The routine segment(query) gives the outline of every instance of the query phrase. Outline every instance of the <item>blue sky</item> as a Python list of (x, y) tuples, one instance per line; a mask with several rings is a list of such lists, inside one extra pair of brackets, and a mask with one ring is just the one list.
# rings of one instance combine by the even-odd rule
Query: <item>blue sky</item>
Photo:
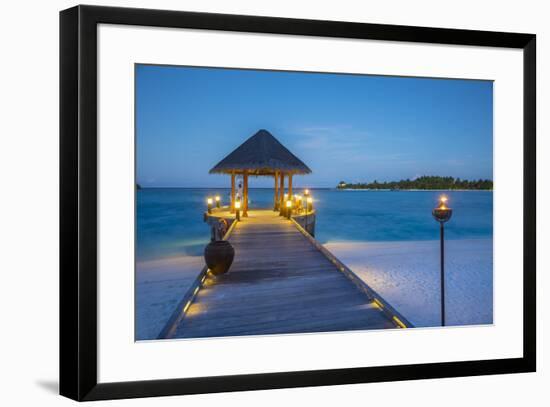
[[(225, 187), (230, 184), (227, 175), (208, 175), (209, 169), (258, 130), (265, 128), (312, 169), (313, 174), (295, 177), (297, 186), (334, 187), (341, 179), (348, 182), (397, 180), (425, 175), (453, 176), (465, 179), (492, 178), (493, 154), (493, 84), (489, 81), (480, 81), (352, 75), (137, 65), (136, 70), (136, 100), (137, 182), (144, 186)], [(272, 186), (272, 178), (258, 178), (251, 181), (251, 187)]]

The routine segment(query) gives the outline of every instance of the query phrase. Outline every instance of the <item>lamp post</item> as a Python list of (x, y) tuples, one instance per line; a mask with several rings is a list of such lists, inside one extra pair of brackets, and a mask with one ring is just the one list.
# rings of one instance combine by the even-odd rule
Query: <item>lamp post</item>
[(212, 209), (213, 199), (210, 197), (208, 197), (207, 200), (207, 209), (209, 214), (211, 214), (212, 213)]
[(441, 325), (445, 327), (445, 295), (444, 272), (444, 224), (449, 221), (452, 215), (452, 209), (446, 206), (448, 199), (445, 195), (442, 195), (439, 200), (439, 205), (433, 209), (432, 214), (435, 220), (440, 223), (440, 269), (441, 299)]
[(291, 201), (290, 199), (286, 201), (286, 215), (287, 219), (290, 219), (291, 215), (292, 207), (292, 199)]
[(218, 195), (215, 196), (216, 208), (220, 208), (220, 196)]
[(241, 202), (240, 200), (236, 200), (234, 206), (235, 206), (236, 216), (236, 220), (239, 221), (240, 221), (240, 214)]

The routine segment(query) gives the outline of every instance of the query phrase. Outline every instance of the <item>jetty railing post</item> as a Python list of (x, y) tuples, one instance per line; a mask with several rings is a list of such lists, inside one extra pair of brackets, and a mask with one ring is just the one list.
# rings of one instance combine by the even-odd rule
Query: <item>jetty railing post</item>
[(309, 212), (312, 211), (313, 205), (312, 207), (312, 202), (313, 200), (311, 196), (309, 196), (309, 193), (306, 193), (307, 198), (306, 199), (305, 212), (306, 210), (305, 223), (305, 230), (310, 234), (311, 234), (308, 229), (308, 222)]

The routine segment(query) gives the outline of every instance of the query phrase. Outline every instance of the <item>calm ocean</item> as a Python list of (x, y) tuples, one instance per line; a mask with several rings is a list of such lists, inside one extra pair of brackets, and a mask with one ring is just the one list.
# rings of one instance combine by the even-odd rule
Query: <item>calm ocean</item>
[[(346, 191), (326, 189), (311, 190), (317, 212), (316, 238), (323, 243), (330, 241), (403, 241), (434, 240), (439, 238), (439, 227), (430, 214), (441, 192), (437, 191)], [(197, 189), (160, 188), (156, 189), (142, 189), (137, 192), (137, 261), (182, 255), (201, 255), (210, 235), (208, 227), (203, 221), (203, 213), (206, 208), (206, 196), (220, 194), (223, 203), (227, 204), (229, 197), (229, 189)], [(449, 198), (449, 204), (454, 210), (453, 217), (446, 227), (446, 238), (451, 239), (491, 238), (493, 231), (493, 195), (491, 191), (450, 191), (445, 193)], [(273, 190), (250, 188), (250, 208), (265, 208), (272, 206)]]

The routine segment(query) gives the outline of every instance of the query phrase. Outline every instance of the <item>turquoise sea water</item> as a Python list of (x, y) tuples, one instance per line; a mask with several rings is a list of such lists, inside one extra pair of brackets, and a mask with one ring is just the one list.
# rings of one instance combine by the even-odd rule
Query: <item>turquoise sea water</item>
[[(431, 211), (436, 204), (441, 191), (351, 191), (327, 189), (313, 189), (312, 193), (317, 214), (316, 238), (323, 243), (330, 241), (403, 241), (434, 240), (440, 238), (438, 225), (432, 218)], [(208, 227), (203, 221), (203, 213), (206, 208), (206, 196), (219, 194), (226, 205), (229, 200), (229, 189), (152, 188), (139, 190), (137, 194), (137, 233), (136, 256), (138, 261), (183, 255), (201, 255), (210, 235)], [(444, 193), (449, 197), (449, 204), (454, 210), (452, 219), (446, 226), (446, 239), (492, 238), (493, 229), (493, 195), (491, 191), (449, 191)], [(251, 209), (272, 207), (273, 189), (251, 189), (249, 193)]]

